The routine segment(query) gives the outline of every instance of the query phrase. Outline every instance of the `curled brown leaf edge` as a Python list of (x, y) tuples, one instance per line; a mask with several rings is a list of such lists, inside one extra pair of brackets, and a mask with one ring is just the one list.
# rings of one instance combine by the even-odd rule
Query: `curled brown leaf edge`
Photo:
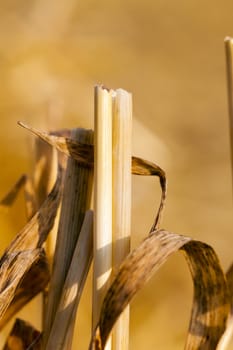
[(171, 254), (179, 250), (183, 252), (187, 261), (192, 276), (194, 287), (194, 295), (192, 312), (186, 344), (186, 349), (215, 349), (226, 328), (228, 318), (230, 311), (230, 299), (226, 279), (216, 254), (210, 246), (202, 242), (193, 240), (189, 237), (180, 235), (163, 230), (157, 230), (152, 233), (134, 250), (129, 254), (120, 267), (118, 272), (107, 293), (102, 305), (99, 322), (94, 333), (89, 349), (96, 350), (104, 349), (107, 340), (116, 321), (127, 305), (131, 301), (133, 297), (145, 284), (160, 267), (164, 264)]

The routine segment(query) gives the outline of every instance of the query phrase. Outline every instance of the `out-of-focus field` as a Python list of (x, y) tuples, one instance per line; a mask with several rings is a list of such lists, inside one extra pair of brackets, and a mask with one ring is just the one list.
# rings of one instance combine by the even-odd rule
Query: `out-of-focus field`
[[(213, 245), (225, 270), (233, 259), (232, 249), (233, 243), (232, 198), (224, 50), (222, 41), (226, 35), (233, 35), (233, 1), (167, 1), (137, 0), (119, 1), (69, 0), (51, 1), (41, 0), (25, 1), (0, 1), (0, 150), (0, 197), (4, 194), (14, 181), (24, 172), (31, 171), (31, 140), (26, 131), (17, 126), (17, 120), (22, 120), (35, 127), (45, 129), (57, 129), (63, 127), (93, 127), (93, 86), (98, 82), (112, 88), (121, 87), (133, 93), (134, 109), (134, 127), (133, 142), (134, 154), (155, 162), (166, 170), (169, 183), (167, 203), (162, 226), (174, 232), (187, 234)], [(191, 279), (183, 257), (176, 253), (133, 301), (131, 308), (131, 327), (130, 350), (153, 349), (174, 350), (182, 349), (185, 339), (191, 307), (192, 293)], [(132, 246), (138, 244), (150, 228), (160, 195), (158, 180), (139, 178), (133, 180)], [(25, 222), (23, 198), (19, 198), (10, 213), (0, 213), (0, 248), (1, 252)], [(89, 279), (78, 315), (74, 349), (87, 349), (90, 333), (91, 283)], [(38, 299), (19, 315), (33, 322), (35, 326), (40, 327)], [(5, 334), (1, 334), (1, 344)]]

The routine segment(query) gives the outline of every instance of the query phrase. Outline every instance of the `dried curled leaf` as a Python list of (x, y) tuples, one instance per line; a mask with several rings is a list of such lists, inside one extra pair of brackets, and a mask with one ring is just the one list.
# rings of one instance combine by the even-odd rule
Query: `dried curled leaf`
[(193, 279), (194, 289), (194, 294), (192, 312), (188, 335), (186, 343), (186, 349), (214, 349), (218, 346), (219, 341), (227, 326), (227, 322), (230, 311), (230, 300), (228, 288), (224, 272), (223, 272), (217, 256), (212, 247), (202, 242), (193, 240), (186, 244), (181, 249), (185, 252), (185, 256)]
[(159, 208), (153, 224), (151, 228), (150, 233), (154, 231), (159, 228), (160, 223), (163, 209), (164, 209), (166, 197), (167, 189), (167, 184), (166, 175), (163, 169), (162, 169), (157, 165), (151, 162), (142, 159), (137, 157), (132, 157), (132, 174), (136, 175), (153, 176), (158, 176), (160, 180), (160, 183), (162, 191), (161, 199)]
[[(67, 137), (52, 135), (48, 133), (39, 131), (37, 129), (27, 126), (25, 123), (19, 122), (19, 125), (25, 128), (52, 146), (81, 163), (92, 167), (94, 164), (94, 149), (93, 145), (89, 144), (80, 143), (71, 139)], [(157, 165), (151, 162), (142, 159), (137, 157), (132, 157), (132, 174), (136, 175), (153, 176), (158, 176), (160, 180), (161, 190), (162, 188), (162, 194), (159, 209), (151, 229), (150, 232), (152, 232), (156, 229), (158, 229), (161, 219), (161, 215), (164, 207), (166, 196), (167, 186), (166, 175), (164, 171)]]
[(48, 282), (49, 278), (49, 273), (46, 256), (42, 248), (28, 250), (15, 252), (6, 254), (4, 260), (2, 260), (0, 270), (0, 328), (2, 328), (12, 315), (14, 313), (37, 294), (43, 290)]
[[(48, 234), (53, 226), (60, 200), (62, 187), (61, 185), (62, 181), (63, 170), (59, 168), (57, 179), (52, 190), (37, 213), (33, 216), (20, 232), (16, 236), (4, 253), (0, 260), (0, 329), (4, 326), (11, 317), (23, 306), (36, 295), (44, 289), (47, 284), (49, 279), (49, 275), (46, 257), (42, 252), (41, 248)], [(11, 195), (5, 197), (13, 198)], [(17, 183), (22, 185), (22, 181)]]
[(160, 230), (152, 233), (127, 257), (120, 267), (117, 275), (107, 293), (102, 306), (99, 322), (89, 348), (93, 350), (99, 350), (103, 349), (114, 325), (121, 313), (134, 296), (152, 276), (154, 272), (160, 268), (170, 255), (180, 249), (184, 251), (192, 274), (194, 285), (194, 296), (192, 314), (186, 346), (186, 349), (214, 349), (225, 329), (230, 307), (230, 301), (226, 281), (217, 257), (215, 253), (211, 247), (203, 243), (191, 240), (191, 238)]
[(75, 141), (70, 138), (61, 136), (52, 135), (48, 133), (40, 131), (34, 128), (28, 126), (24, 123), (20, 122), (18, 122), (19, 125), (25, 128), (61, 152), (67, 154), (65, 155), (71, 156), (79, 162), (84, 164), (88, 166), (93, 166), (94, 164), (94, 158), (93, 145), (85, 144)]

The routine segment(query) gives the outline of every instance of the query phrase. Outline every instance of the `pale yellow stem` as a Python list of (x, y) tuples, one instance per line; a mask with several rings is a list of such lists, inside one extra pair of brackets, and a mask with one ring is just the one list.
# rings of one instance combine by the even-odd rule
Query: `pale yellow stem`
[[(99, 318), (101, 305), (104, 297), (109, 286), (112, 269), (112, 98), (113, 92), (101, 86), (95, 87), (95, 133), (94, 144), (95, 148), (94, 155), (94, 237), (94, 254), (93, 277), (93, 329), (96, 325)], [(105, 349), (111, 349), (111, 341), (109, 341)]]
[[(113, 267), (115, 271), (128, 254), (130, 250), (131, 213), (131, 159), (132, 127), (132, 97), (130, 93), (121, 89), (117, 89), (113, 105), (113, 202)], [(118, 320), (114, 328), (113, 337), (113, 350), (127, 350), (129, 347), (129, 307), (127, 307)]]

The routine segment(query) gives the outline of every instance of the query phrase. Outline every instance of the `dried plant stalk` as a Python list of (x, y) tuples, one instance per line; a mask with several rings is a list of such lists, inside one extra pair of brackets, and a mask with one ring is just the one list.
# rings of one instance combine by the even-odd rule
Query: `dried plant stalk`
[[(231, 150), (230, 148), (231, 162), (232, 184), (232, 191), (233, 189), (233, 39), (230, 37), (225, 37), (225, 47), (226, 63), (227, 81), (228, 103), (229, 124), (230, 134), (230, 142)], [(218, 350), (222, 350), (226, 349), (230, 342), (232, 338), (233, 330), (233, 264), (229, 269), (226, 274), (231, 298), (231, 313), (228, 322), (228, 326), (226, 331), (222, 338), (220, 345), (218, 346)]]
[[(86, 210), (90, 207), (90, 201), (91, 197), (93, 173), (92, 169), (80, 164), (71, 158), (69, 158), (67, 165), (66, 173), (64, 181), (64, 191), (60, 217), (54, 261), (53, 266), (53, 271), (48, 299), (47, 312), (45, 323), (45, 334), (44, 338), (46, 343), (49, 337), (60, 300), (64, 284), (69, 268), (84, 218)], [(71, 137), (82, 143), (93, 143), (93, 132), (90, 130), (80, 129), (76, 129), (71, 132)]]
[[(95, 89), (95, 137), (94, 188), (94, 254), (93, 277), (93, 327), (96, 326), (99, 316), (101, 305), (106, 292), (109, 286), (112, 269), (112, 99), (113, 91), (110, 91), (103, 87), (97, 86)], [(110, 349), (110, 342), (106, 348)]]
[(46, 348), (48, 350), (61, 350), (70, 348), (73, 336), (73, 330), (77, 309), (85, 281), (89, 270), (93, 255), (93, 213), (89, 210), (85, 216), (83, 224), (77, 244), (74, 253), (70, 267), (63, 290), (60, 302), (49, 338)]
[[(113, 243), (113, 268), (115, 272), (128, 254), (130, 250), (131, 215), (131, 156), (132, 148), (131, 144), (132, 136), (132, 95), (126, 91), (120, 89), (116, 91), (116, 95), (113, 100), (113, 157), (113, 197), (112, 201), (113, 209), (112, 225)], [(127, 350), (129, 346), (129, 306), (127, 306), (115, 325), (113, 334), (112, 343), (113, 349), (118, 350)]]

